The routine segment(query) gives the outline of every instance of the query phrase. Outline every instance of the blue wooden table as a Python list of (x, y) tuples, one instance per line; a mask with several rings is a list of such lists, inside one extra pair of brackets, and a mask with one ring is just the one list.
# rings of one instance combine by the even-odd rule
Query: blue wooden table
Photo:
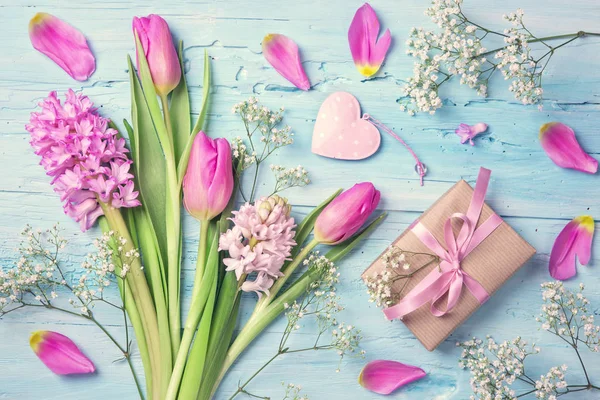
[[(286, 193), (300, 215), (339, 187), (348, 187), (359, 181), (371, 181), (382, 191), (381, 209), (389, 212), (388, 218), (361, 247), (341, 263), (342, 279), (339, 290), (346, 308), (343, 319), (362, 328), (367, 359), (391, 359), (417, 364), (427, 371), (429, 377), (397, 392), (393, 399), (467, 399), (470, 393), (469, 373), (458, 368), (455, 341), (490, 334), (501, 341), (519, 336), (538, 343), (543, 351), (526, 366), (535, 377), (545, 373), (552, 365), (570, 364), (568, 377), (581, 382), (581, 373), (573, 352), (549, 333), (540, 330), (535, 318), (542, 304), (539, 284), (550, 279), (546, 268), (553, 240), (570, 218), (589, 213), (600, 219), (600, 178), (558, 168), (547, 158), (538, 142), (538, 128), (548, 121), (561, 121), (573, 127), (583, 147), (598, 157), (600, 153), (600, 39), (586, 38), (560, 50), (546, 70), (544, 111), (520, 105), (513, 100), (502, 79), (493, 82), (487, 100), (454, 82), (441, 93), (446, 105), (434, 116), (410, 117), (397, 109), (403, 81), (412, 74), (412, 61), (403, 52), (410, 26), (432, 26), (424, 12), (426, 1), (373, 0), (384, 27), (390, 27), (394, 42), (384, 67), (375, 78), (365, 81), (354, 68), (345, 34), (359, 1), (335, 0), (276, 1), (169, 1), (101, 1), (3, 0), (0, 9), (0, 172), (0, 259), (3, 267), (15, 262), (18, 233), (27, 223), (44, 229), (59, 220), (70, 243), (66, 259), (75, 268), (90, 249), (91, 240), (100, 233), (96, 228), (84, 234), (61, 212), (60, 203), (29, 145), (24, 125), (40, 100), (52, 90), (80, 89), (101, 107), (101, 114), (118, 121), (129, 116), (129, 88), (125, 54), (133, 54), (131, 17), (156, 13), (167, 19), (176, 37), (185, 39), (185, 62), (196, 113), (200, 104), (203, 52), (208, 49), (213, 65), (213, 101), (209, 117), (209, 134), (230, 137), (243, 134), (240, 122), (230, 111), (232, 105), (254, 94), (269, 107), (286, 106), (286, 121), (295, 129), (296, 143), (279, 154), (280, 162), (291, 165), (302, 164), (310, 171), (313, 183), (307, 188)], [(461, 177), (473, 184), (480, 165), (494, 170), (487, 202), (539, 251), (495, 296), (434, 352), (427, 352), (400, 322), (386, 322), (380, 310), (370, 303), (359, 274), (424, 210)], [(116, 361), (120, 355), (96, 327), (58, 313), (32, 309), (8, 315), (0, 321), (0, 399), (135, 399), (136, 393), (126, 363)], [(413, 169), (414, 161), (400, 145), (385, 135), (378, 154), (361, 162), (333, 161), (310, 153), (312, 129), (320, 103), (332, 92), (343, 90), (356, 94), (364, 110), (385, 123), (410, 143), (430, 169), (422, 188)], [(311, 399), (370, 399), (378, 397), (359, 387), (356, 380), (365, 360), (348, 359), (337, 374), (337, 356), (326, 351), (286, 355), (266, 370), (248, 389), (275, 399), (283, 397), (282, 381), (301, 384)], [(502, 14), (523, 7), (529, 28), (540, 35), (599, 29), (600, 5), (597, 0), (581, 0), (568, 5), (562, 0), (466, 0), (464, 11), (481, 23), (503, 29)], [(53, 13), (84, 31), (97, 58), (97, 70), (88, 82), (78, 83), (31, 47), (27, 32), (28, 20), (38, 11)], [(74, 339), (97, 364), (97, 375), (63, 379), (46, 370), (28, 347), (28, 334), (37, 329), (57, 330)], [(302, 50), (304, 65), (314, 87), (308, 93), (294, 89), (263, 60), (260, 43), (265, 33), (283, 33), (295, 39)], [(228, 376), (216, 398), (225, 399), (276, 350), (285, 321), (279, 319), (244, 354)], [(596, 239), (591, 266), (578, 268), (578, 274), (569, 287), (585, 281), (594, 310), (600, 308), (600, 241)], [(197, 235), (197, 223), (185, 216), (184, 291), (190, 292)], [(489, 132), (476, 140), (476, 146), (461, 145), (452, 130), (461, 122), (489, 124)], [(584, 351), (591, 378), (600, 382), (600, 356)], [(294, 344), (313, 339), (315, 328), (307, 325), (292, 338)], [(120, 319), (107, 310), (103, 315), (114, 334), (121, 334)], [(242, 319), (251, 311), (252, 297), (246, 296)], [(596, 394), (573, 394), (568, 398), (593, 399)]]

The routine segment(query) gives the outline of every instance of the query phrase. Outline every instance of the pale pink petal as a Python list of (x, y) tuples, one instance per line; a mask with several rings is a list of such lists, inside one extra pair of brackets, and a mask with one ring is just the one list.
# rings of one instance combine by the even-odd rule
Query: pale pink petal
[(264, 57), (273, 67), (277, 72), (289, 81), (295, 86), (302, 90), (306, 91), (310, 89), (310, 83), (302, 66), (298, 47), (294, 41), (284, 35), (278, 34), (267, 34), (263, 40), (262, 47)]
[(569, 168), (592, 174), (596, 173), (598, 168), (598, 161), (589, 155), (582, 149), (577, 140), (574, 131), (568, 126), (558, 122), (553, 122), (542, 125), (539, 136), (542, 147), (555, 164), (563, 168)]
[(461, 139), (461, 144), (465, 144), (468, 140), (472, 147), (474, 145), (473, 138), (482, 133), (486, 131), (488, 127), (486, 123), (476, 123), (475, 125), (471, 126), (462, 122), (456, 130), (455, 128), (455, 132)]
[(589, 261), (591, 256), (591, 249), (594, 230), (594, 221), (592, 217), (588, 216), (580, 216), (569, 222), (557, 237), (553, 246), (549, 262), (549, 271), (552, 277), (559, 280), (565, 280), (573, 277), (576, 273), (576, 256), (579, 257), (579, 261), (582, 265), (586, 265)]
[(56, 17), (50, 14), (44, 13), (37, 13), (31, 20), (29, 24), (29, 31), (30, 39), (34, 48), (47, 56), (56, 63), (72, 77), (76, 80), (81, 81), (87, 80), (95, 70), (95, 59), (87, 43), (86, 39), (80, 31)]
[(361, 74), (367, 77), (374, 75), (379, 69), (385, 58), (391, 43), (391, 34), (388, 28), (378, 40), (380, 24), (376, 14), (372, 7), (367, 2), (363, 6), (358, 9), (351, 23), (348, 33), (348, 37), (350, 48), (353, 58), (355, 64)]
[(420, 368), (393, 361), (383, 360), (376, 360), (368, 363), (361, 372), (359, 378), (359, 383), (367, 389), (378, 394), (388, 395), (397, 389), (405, 385), (420, 379), (426, 376), (425, 371)]
[(60, 375), (93, 373), (95, 370), (94, 364), (89, 360), (69, 338), (59, 333), (50, 331), (35, 331), (30, 338), (30, 346), (43, 363), (53, 372)]

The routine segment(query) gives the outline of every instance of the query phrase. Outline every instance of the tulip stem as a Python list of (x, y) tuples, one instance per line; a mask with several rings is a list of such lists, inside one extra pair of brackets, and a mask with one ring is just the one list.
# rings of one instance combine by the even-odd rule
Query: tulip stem
[(166, 400), (176, 400), (179, 389), (190, 347), (199, 322), (208, 298), (208, 291), (206, 285), (212, 285), (212, 277), (208, 274), (204, 274), (207, 260), (207, 248), (209, 225), (209, 221), (200, 221), (200, 233), (194, 285), (192, 291), (192, 296), (190, 308), (185, 323), (183, 337), (176, 356), (176, 359), (166, 395)]

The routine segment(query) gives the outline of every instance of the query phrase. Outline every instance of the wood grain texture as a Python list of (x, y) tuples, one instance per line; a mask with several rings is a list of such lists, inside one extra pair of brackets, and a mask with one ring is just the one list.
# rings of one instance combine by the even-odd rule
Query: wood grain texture
[[(131, 17), (159, 13), (167, 19), (176, 36), (185, 40), (185, 64), (195, 114), (200, 104), (203, 50), (208, 49), (214, 70), (213, 93), (208, 132), (214, 136), (232, 137), (242, 134), (242, 125), (230, 111), (233, 104), (255, 94), (270, 107), (286, 106), (286, 120), (296, 131), (296, 144), (280, 152), (280, 162), (291, 166), (302, 164), (312, 173), (313, 183), (306, 189), (287, 192), (299, 216), (336, 189), (369, 179), (383, 192), (381, 207), (391, 214), (369, 240), (341, 263), (342, 277), (340, 288), (345, 320), (362, 328), (367, 359), (391, 359), (418, 364), (428, 372), (427, 378), (397, 392), (393, 399), (467, 399), (470, 393), (468, 373), (458, 368), (455, 341), (490, 334), (499, 339), (510, 339), (518, 335), (540, 344), (543, 352), (527, 365), (535, 377), (545, 373), (551, 366), (568, 363), (571, 383), (582, 383), (575, 355), (550, 334), (540, 331), (535, 321), (541, 302), (539, 284), (549, 279), (547, 264), (553, 240), (568, 220), (585, 212), (598, 217), (600, 192), (599, 177), (559, 169), (546, 157), (538, 143), (537, 132), (542, 123), (557, 120), (573, 126), (583, 147), (596, 156), (600, 155), (600, 71), (600, 38), (580, 39), (557, 53), (546, 71), (544, 111), (515, 103), (502, 80), (495, 80), (486, 100), (454, 82), (441, 92), (446, 106), (434, 116), (410, 117), (400, 112), (396, 103), (404, 80), (411, 74), (412, 62), (404, 53), (404, 42), (411, 26), (432, 26), (423, 13), (426, 1), (375, 0), (371, 3), (380, 15), (383, 26), (391, 29), (394, 42), (386, 64), (375, 78), (365, 81), (356, 71), (347, 46), (346, 31), (353, 14), (362, 2), (345, 0), (265, 1), (120, 1), (0, 0), (0, 171), (0, 265), (9, 267), (14, 260), (19, 231), (27, 222), (42, 229), (60, 221), (70, 242), (66, 258), (75, 270), (99, 230), (81, 234), (76, 224), (62, 214), (60, 204), (29, 145), (24, 125), (39, 101), (51, 90), (81, 89), (97, 104), (104, 115), (118, 121), (129, 116), (129, 92), (125, 54), (132, 54)], [(473, 185), (480, 165), (494, 170), (487, 201), (510, 225), (539, 251), (536, 256), (433, 353), (427, 352), (400, 322), (389, 323), (370, 302), (360, 279), (361, 271), (422, 212), (461, 177)], [(0, 399), (135, 399), (136, 393), (126, 363), (116, 361), (118, 353), (97, 328), (69, 316), (38, 310), (29, 310), (5, 316), (0, 323)], [(410, 155), (388, 136), (382, 136), (382, 147), (374, 157), (357, 163), (323, 159), (310, 153), (312, 129), (320, 103), (333, 91), (349, 91), (358, 98), (363, 109), (392, 128), (410, 144), (430, 170), (423, 188), (419, 186)], [(371, 399), (379, 397), (361, 389), (355, 381), (365, 361), (348, 358), (336, 374), (337, 356), (326, 352), (287, 355), (268, 368), (249, 390), (277, 399), (283, 397), (282, 381), (301, 384), (311, 399)], [(540, 35), (599, 30), (600, 4), (597, 0), (580, 0), (569, 5), (559, 0), (465, 0), (465, 12), (478, 21), (502, 29), (501, 14), (524, 8), (529, 29)], [(84, 31), (97, 58), (97, 70), (88, 82), (75, 83), (62, 70), (31, 48), (27, 33), (28, 20), (38, 11), (53, 13)], [(28, 348), (28, 335), (36, 329), (58, 330), (74, 339), (96, 363), (99, 372), (91, 377), (63, 378), (50, 374)], [(261, 54), (261, 37), (270, 32), (284, 33), (298, 42), (313, 90), (305, 93), (293, 88), (266, 63)], [(262, 335), (233, 367), (216, 398), (227, 399), (237, 385), (274, 353), (285, 321), (279, 320)], [(585, 282), (593, 305), (600, 308), (600, 241), (595, 240), (591, 267), (578, 267), (578, 276), (569, 285)], [(198, 225), (185, 216), (184, 289), (187, 295), (191, 289)], [(452, 130), (460, 123), (488, 122), (490, 130), (476, 141), (475, 147), (461, 145)], [(97, 311), (116, 335), (122, 333), (121, 318), (110, 310)], [(600, 383), (600, 363), (597, 354), (583, 353), (595, 383)], [(299, 346), (314, 339), (315, 326), (306, 325), (291, 342)], [(245, 295), (241, 319), (249, 315), (254, 297)], [(586, 400), (598, 395), (584, 392), (567, 397)], [(271, 177), (265, 172), (263, 191), (269, 193)]]

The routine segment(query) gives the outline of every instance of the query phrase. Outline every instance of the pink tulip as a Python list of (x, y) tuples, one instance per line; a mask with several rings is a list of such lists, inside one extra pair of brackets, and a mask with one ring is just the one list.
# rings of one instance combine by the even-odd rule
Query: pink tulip
[(212, 140), (203, 132), (199, 132), (194, 140), (190, 155), (188, 167), (183, 181), (184, 205), (187, 211), (198, 220), (210, 220), (222, 212), (227, 205), (232, 194), (234, 183), (230, 145), (226, 139), (220, 138)]
[[(134, 17), (133, 22), (133, 31), (139, 38), (147, 60), (156, 91), (159, 96), (165, 96), (173, 90), (178, 84), (181, 78), (181, 70), (179, 60), (167, 22), (162, 17), (152, 14), (147, 17)], [(138, 59), (138, 68), (139, 66), (139, 55), (137, 55)]]
[(50, 331), (35, 331), (30, 338), (30, 346), (43, 363), (53, 372), (60, 375), (93, 373), (95, 370), (94, 364), (89, 360), (69, 338), (59, 333)]
[(354, 62), (359, 72), (366, 77), (374, 75), (379, 69), (383, 62), (391, 44), (391, 34), (388, 28), (378, 41), (380, 28), (380, 24), (376, 14), (372, 7), (367, 2), (363, 6), (358, 9), (351, 23), (348, 33), (348, 37), (350, 48)]
[(365, 222), (376, 208), (380, 199), (380, 192), (369, 182), (357, 184), (334, 199), (321, 213), (318, 217), (315, 223), (314, 236), (317, 241), (325, 244), (334, 245), (345, 241), (355, 234)]
[(598, 161), (586, 153), (581, 147), (576, 139), (574, 131), (567, 125), (557, 122), (552, 122), (543, 125), (540, 129), (539, 139), (543, 148), (547, 154), (555, 164), (563, 168), (569, 168), (592, 174), (596, 173), (598, 168)]
[(425, 371), (420, 368), (393, 361), (381, 360), (376, 360), (369, 363), (364, 367), (359, 376), (359, 381), (360, 385), (369, 390), (378, 394), (388, 395), (397, 389), (403, 386), (426, 376)]
[(299, 54), (299, 49), (295, 42), (286, 36), (279, 34), (267, 34), (263, 40), (262, 47), (264, 57), (273, 67), (277, 72), (299, 89), (306, 91), (310, 89), (310, 83), (302, 66)]
[(82, 33), (72, 26), (50, 14), (39, 12), (30, 20), (29, 27), (29, 34), (33, 47), (50, 58), (64, 70), (73, 78), (78, 81), (84, 81), (88, 79), (95, 70), (95, 59)]
[(552, 277), (558, 280), (565, 280), (573, 277), (576, 273), (575, 257), (577, 256), (581, 265), (586, 265), (590, 261), (591, 255), (592, 240), (594, 232), (594, 219), (590, 216), (585, 215), (577, 217), (566, 225), (556, 239), (552, 249), (549, 264), (549, 270)]
[(471, 126), (467, 124), (461, 123), (455, 132), (461, 139), (461, 145), (469, 141), (470, 145), (474, 146), (473, 138), (482, 133), (486, 131), (488, 127), (488, 125), (484, 123), (476, 123), (475, 125)]

